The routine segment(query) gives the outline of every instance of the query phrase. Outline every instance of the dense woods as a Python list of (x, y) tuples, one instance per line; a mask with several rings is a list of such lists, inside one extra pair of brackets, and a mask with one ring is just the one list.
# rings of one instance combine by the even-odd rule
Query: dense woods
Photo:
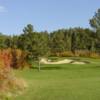
[[(1, 34), (0, 35), (0, 49), (5, 49), (10, 48), (15, 49), (19, 49), (27, 53), (27, 59), (38, 59), (38, 57), (49, 56), (78, 56), (79, 53), (79, 56), (89, 56), (89, 55), (93, 53), (98, 53), (99, 55), (100, 45), (100, 41), (99, 43), (100, 35), (99, 31), (96, 31), (96, 32), (87, 28), (85, 29), (79, 27), (75, 28), (65, 29), (60, 29), (56, 31), (49, 33), (46, 31), (42, 32), (38, 32), (34, 31), (33, 26), (30, 24), (24, 28), (24, 29), (22, 34), (14, 36), (9, 36)], [(88, 55), (87, 54), (88, 52)]]

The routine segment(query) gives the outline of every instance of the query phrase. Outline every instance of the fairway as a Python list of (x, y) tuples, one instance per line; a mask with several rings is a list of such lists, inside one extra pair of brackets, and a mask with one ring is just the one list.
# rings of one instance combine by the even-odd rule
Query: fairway
[(100, 100), (100, 61), (99, 59), (81, 58), (91, 62), (90, 64), (80, 65), (69, 64), (51, 65), (41, 65), (41, 70), (39, 73), (38, 71), (36, 68), (36, 67), (32, 69), (21, 70), (15, 71), (17, 77), (19, 77), (23, 78), (27, 81), (28, 85), (28, 87), (25, 92), (21, 95), (16, 97), (17, 98), (12, 98), (12, 100)]

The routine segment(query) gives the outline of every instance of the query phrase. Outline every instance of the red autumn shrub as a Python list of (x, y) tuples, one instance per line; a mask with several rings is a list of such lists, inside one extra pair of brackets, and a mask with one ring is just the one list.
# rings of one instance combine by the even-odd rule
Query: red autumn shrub
[(17, 69), (19, 68), (23, 68), (27, 65), (28, 67), (28, 64), (26, 60), (27, 53), (26, 53), (23, 51), (19, 49), (9, 49), (11, 48), (5, 50), (4, 48), (4, 50), (0, 50), (0, 62), (1, 68), (2, 66), (8, 68), (6, 69), (10, 69), (10, 67)]
[(12, 49), (11, 52), (11, 57), (12, 55), (11, 60), (11, 67), (17, 69), (21, 68), (21, 69), (25, 67), (26, 66), (28, 66), (28, 64), (26, 60), (26, 58), (27, 54), (23, 51), (18, 49)]
[[(18, 53), (15, 57), (12, 53), (12, 50), (13, 49), (7, 49), (5, 50), (0, 50), (0, 99), (4, 100), (5, 99), (3, 98), (8, 99), (4, 97), (6, 97), (10, 95), (8, 94), (14, 95), (18, 94), (18, 93), (23, 91), (26, 86), (27, 86), (25, 81), (22, 79), (17, 79), (14, 75), (11, 68), (12, 67), (11, 64), (14, 63), (14, 66), (17, 66), (22, 65), (23, 61), (22, 59), (21, 65), (20, 63), (19, 65), (19, 61), (21, 61), (21, 57), (22, 51), (19, 52), (21, 52), (20, 55), (18, 52), (16, 49), (13, 53)], [(14, 57), (18, 58), (17, 59), (17, 60), (13, 60), (15, 59)], [(14, 61), (15, 61), (17, 62), (15, 64)], [(19, 54), (19, 55), (18, 57), (18, 54)], [(24, 57), (25, 57), (24, 55), (23, 59)], [(14, 90), (14, 94), (13, 92)]]

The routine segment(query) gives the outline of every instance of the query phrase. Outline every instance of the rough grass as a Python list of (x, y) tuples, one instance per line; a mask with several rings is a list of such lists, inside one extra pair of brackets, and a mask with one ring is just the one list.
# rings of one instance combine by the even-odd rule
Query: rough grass
[(15, 71), (17, 76), (24, 78), (28, 83), (29, 87), (27, 91), (22, 95), (15, 97), (17, 98), (12, 98), (12, 100), (100, 100), (100, 60), (98, 59), (80, 58), (81, 59), (86, 60), (93, 63), (83, 65), (61, 64), (63, 65), (44, 65), (40, 66), (42, 67), (40, 72), (38, 72), (36, 65), (35, 65), (33, 69), (20, 70), (16, 71)]

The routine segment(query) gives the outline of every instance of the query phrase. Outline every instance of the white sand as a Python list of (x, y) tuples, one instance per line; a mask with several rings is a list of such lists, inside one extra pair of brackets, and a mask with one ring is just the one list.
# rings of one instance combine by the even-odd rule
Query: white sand
[(80, 62), (76, 61), (71, 64), (86, 64), (84, 62)]
[(51, 62), (46, 59), (42, 58), (40, 62), (43, 64), (70, 64), (68, 63), (73, 64), (86, 64), (84, 62), (80, 62), (68, 59), (66, 59), (59, 61), (55, 62)]

